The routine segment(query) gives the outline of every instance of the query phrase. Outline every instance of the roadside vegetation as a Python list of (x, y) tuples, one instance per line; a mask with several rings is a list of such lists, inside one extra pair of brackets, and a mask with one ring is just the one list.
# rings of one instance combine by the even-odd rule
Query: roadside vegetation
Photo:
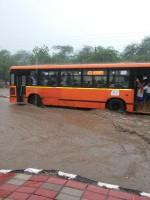
[(105, 48), (101, 46), (94, 46), (96, 47), (89, 46), (85, 46), (81, 49), (77, 51), (75, 51), (73, 47), (69, 45), (62, 46), (60, 45), (54, 46), (50, 49), (48, 46), (44, 45), (41, 47), (36, 47), (30, 52), (29, 52), (25, 50), (16, 51), (18, 52), (12, 54), (9, 50), (4, 49), (0, 50), (0, 80), (4, 81), (8, 81), (8, 71), (10, 66), (13, 65), (19, 65), (42, 64), (48, 64), (46, 63), (54, 64), (77, 63), (90, 63), (123, 62), (130, 62), (128, 61), (135, 62), (150, 62), (150, 37), (145, 37), (139, 44), (135, 43), (127, 45), (124, 50), (120, 52), (116, 50), (112, 47), (109, 47)]

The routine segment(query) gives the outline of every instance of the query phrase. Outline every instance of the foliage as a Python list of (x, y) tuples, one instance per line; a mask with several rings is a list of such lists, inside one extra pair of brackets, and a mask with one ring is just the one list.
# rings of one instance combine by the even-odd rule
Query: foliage
[(64, 46), (56, 45), (58, 46), (53, 46), (53, 48), (52, 48), (54, 51), (52, 58), (52, 63), (56, 63), (60, 64), (67, 63), (71, 62), (71, 60), (73, 52), (73, 47), (68, 45)]
[(89, 46), (84, 46), (79, 52), (77, 56), (76, 57), (76, 62), (83, 63), (99, 63), (112, 62), (116, 62), (120, 61), (120, 57), (119, 52), (118, 52), (112, 48), (111, 47), (107, 48), (103, 48), (102, 46), (93, 47)]
[(150, 37), (146, 37), (145, 40), (144, 38), (140, 44), (131, 44), (127, 46), (124, 50), (122, 54), (122, 59), (129, 61), (145, 62), (146, 62), (150, 61)]
[(14, 61), (12, 56), (11, 55), (9, 51), (5, 50), (1, 50), (0, 53), (0, 79), (5, 80), (9, 79), (8, 78), (8, 70), (10, 65), (13, 65)]
[(47, 64), (51, 62), (51, 58), (49, 54), (49, 48), (45, 45), (41, 46), (43, 47), (38, 47), (36, 46), (33, 50), (31, 56), (31, 64)]
[(27, 65), (31, 64), (31, 53), (24, 50), (19, 50), (21, 51), (17, 51), (13, 56), (14, 62), (15, 60), (15, 65)]

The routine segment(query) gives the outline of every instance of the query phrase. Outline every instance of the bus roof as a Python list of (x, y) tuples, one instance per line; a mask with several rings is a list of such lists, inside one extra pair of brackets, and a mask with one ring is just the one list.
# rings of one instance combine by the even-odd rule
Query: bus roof
[(69, 64), (59, 65), (47, 64), (36, 65), (20, 66), (11, 66), (10, 70), (14, 69), (18, 70), (25, 69), (69, 69), (73, 68), (71, 69), (85, 68), (83, 69), (88, 68), (150, 68), (150, 63), (101, 63), (103, 64), (99, 63), (101, 64)]

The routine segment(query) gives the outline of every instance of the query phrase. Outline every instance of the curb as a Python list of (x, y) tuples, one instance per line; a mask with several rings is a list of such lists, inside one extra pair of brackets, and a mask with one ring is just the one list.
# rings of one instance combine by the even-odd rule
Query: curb
[(12, 170), (8, 169), (2, 169), (0, 170), (0, 174), (17, 173), (22, 173), (39, 174), (54, 175), (62, 178), (75, 180), (81, 182), (92, 184), (103, 188), (119, 190), (124, 191), (129, 193), (133, 193), (137, 195), (146, 197), (150, 197), (150, 193), (142, 192), (138, 190), (130, 189), (126, 188), (116, 185), (100, 182), (98, 180), (98, 182), (91, 179), (86, 178), (79, 175), (67, 173), (57, 170), (52, 170), (54, 169), (48, 170), (44, 169), (27, 168), (27, 169)]

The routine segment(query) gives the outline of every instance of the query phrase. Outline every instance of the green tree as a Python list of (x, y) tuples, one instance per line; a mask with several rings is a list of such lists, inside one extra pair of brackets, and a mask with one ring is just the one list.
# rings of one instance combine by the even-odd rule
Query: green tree
[(95, 46), (95, 51), (94, 51), (92, 60), (95, 62), (103, 62), (101, 63), (110, 62), (119, 62), (121, 60), (119, 52), (112, 48), (113, 47), (104, 48), (101, 46), (97, 46), (96, 48)]
[(75, 62), (76, 61), (78, 63), (88, 63), (92, 62), (92, 57), (94, 52), (94, 48), (91, 46), (86, 46), (88, 45), (85, 46), (80, 50), (76, 56)]
[(139, 46), (139, 52), (138, 53), (142, 55), (145, 55), (150, 56), (150, 37), (146, 37), (146, 38), (142, 40), (141, 44)]
[(49, 53), (49, 48), (45, 45), (41, 46), (43, 47), (35, 47), (32, 52), (31, 59), (31, 63), (34, 64), (47, 64), (51, 62), (51, 57)]
[(136, 60), (138, 56), (139, 50), (139, 45), (135, 43), (129, 45), (127, 45), (124, 50), (122, 54), (122, 58), (125, 60), (130, 60), (128, 61), (132, 60), (130, 61), (135, 60)]
[(116, 62), (120, 61), (120, 57), (119, 52), (115, 50), (111, 47), (107, 48), (103, 48), (102, 46), (93, 47), (89, 46), (84, 46), (86, 47), (83, 47), (81, 51), (80, 50), (77, 56), (77, 62), (84, 63), (94, 63), (103, 62), (101, 63), (108, 62)]
[(17, 66), (18, 65), (27, 65), (31, 64), (31, 53), (24, 50), (21, 50), (17, 52), (13, 55), (14, 60)]
[(14, 64), (14, 61), (12, 57), (10, 52), (9, 51), (4, 49), (5, 50), (1, 50), (0, 53), (0, 79), (5, 80), (3, 81), (7, 81), (8, 79), (8, 71), (10, 66)]
[(124, 60), (131, 61), (143, 62), (150, 61), (150, 37), (145, 37), (147, 38), (144, 38), (140, 44), (131, 44), (127, 46), (124, 50), (122, 54), (122, 57)]
[(144, 61), (150, 61), (150, 37), (146, 37), (146, 38), (142, 40), (141, 44), (139, 45), (138, 56), (137, 60)]
[(52, 62), (55, 63), (62, 63), (60, 64), (64, 63), (68, 63), (72, 62), (73, 52), (74, 50), (72, 46), (66, 45), (65, 46), (57, 45), (58, 46), (53, 46), (53, 48), (52, 48), (54, 52), (53, 51)]

